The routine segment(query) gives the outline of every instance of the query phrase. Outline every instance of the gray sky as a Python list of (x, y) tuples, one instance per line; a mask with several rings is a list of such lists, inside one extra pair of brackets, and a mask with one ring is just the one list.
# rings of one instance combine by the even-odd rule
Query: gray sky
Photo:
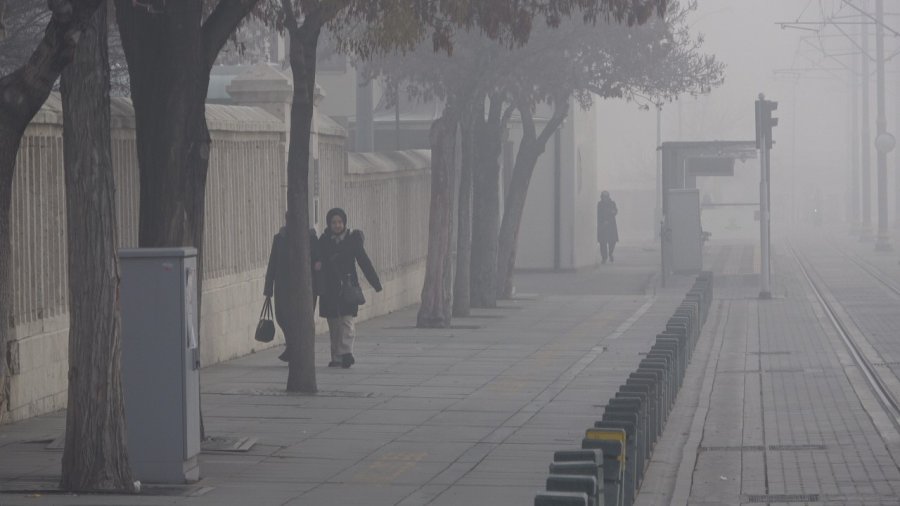
[[(823, 72), (807, 73), (799, 79), (776, 74), (775, 70), (812, 67), (818, 63), (834, 68), (839, 63), (826, 61), (815, 51), (808, 48), (797, 50), (801, 38), (810, 36), (813, 32), (782, 28), (775, 23), (798, 20), (818, 20), (842, 6), (839, 0), (699, 0), (699, 10), (692, 15), (691, 24), (694, 32), (705, 36), (705, 49), (727, 64), (725, 84), (708, 95), (697, 99), (686, 97), (678, 103), (668, 104), (663, 111), (663, 140), (752, 140), (754, 136), (754, 101), (759, 92), (780, 103), (776, 114), (780, 122), (774, 133), (776, 144), (773, 154), (773, 198), (778, 200), (773, 216), (786, 217), (794, 195), (794, 213), (801, 214), (811, 195), (818, 191), (832, 203), (839, 216), (849, 176), (849, 95), (846, 71), (830, 76)], [(651, 187), (655, 184), (655, 111), (638, 111), (636, 105), (615, 100), (599, 104), (599, 186), (609, 189)], [(899, 62), (888, 63), (888, 130), (894, 129), (898, 114), (892, 95), (897, 86), (897, 74), (891, 71)], [(833, 51), (849, 51), (849, 42), (836, 38), (826, 38)], [(888, 34), (885, 41), (888, 52), (900, 46), (900, 40)], [(900, 13), (900, 1), (886, 0), (886, 12)], [(900, 15), (888, 15), (888, 24), (900, 30)], [(755, 184), (746, 188), (747, 197), (752, 197), (758, 191)], [(758, 164), (747, 164), (743, 170), (758, 170)], [(835, 35), (837, 31), (829, 28), (822, 34)], [(841, 15), (854, 12), (844, 5)], [(893, 173), (894, 162), (891, 156), (889, 173)], [(874, 79), (872, 99), (874, 105)]]

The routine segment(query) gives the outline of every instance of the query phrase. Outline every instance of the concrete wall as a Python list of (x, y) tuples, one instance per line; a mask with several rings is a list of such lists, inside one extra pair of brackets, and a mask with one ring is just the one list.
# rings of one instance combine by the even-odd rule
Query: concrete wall
[[(207, 195), (201, 335), (203, 365), (208, 365), (246, 354), (264, 347), (252, 339), (261, 305), (265, 270), (272, 238), (282, 224), (285, 206), (285, 123), (265, 110), (286, 111), (287, 107), (269, 107), (208, 105), (207, 114), (212, 140)], [(12, 359), (11, 410), (0, 418), (4, 422), (19, 420), (65, 407), (68, 364), (68, 298), (66, 259), (65, 195), (63, 182), (61, 105), (58, 96), (53, 94), (27, 130), (19, 154), (13, 192), (14, 339), (8, 350)], [(430, 176), (428, 151), (359, 156), (345, 153), (346, 132), (328, 118), (319, 116), (316, 143), (319, 158), (315, 175), (322, 207), (341, 205), (351, 214), (350, 226), (366, 230), (367, 246), (386, 289), (376, 296), (366, 287), (369, 303), (360, 311), (362, 320), (416, 303), (422, 283), (426, 243)], [(113, 161), (116, 180), (120, 246), (136, 246), (139, 193), (133, 114), (129, 101), (119, 98), (113, 102)], [(269, 347), (284, 343), (280, 335)]]
[[(597, 156), (596, 141), (597, 119), (594, 109), (584, 111), (577, 104), (572, 106), (569, 116), (561, 128), (558, 137), (551, 138), (543, 155), (539, 158), (528, 193), (520, 235), (516, 266), (520, 269), (553, 269), (555, 261), (554, 239), (555, 215), (555, 183), (554, 178), (555, 164), (554, 157), (555, 143), (559, 141), (560, 157), (560, 192), (559, 199), (560, 223), (559, 268), (564, 269), (578, 269), (593, 265), (596, 259), (596, 203), (599, 198), (597, 187)], [(521, 134), (520, 127), (511, 122), (511, 138), (517, 148)], [(539, 109), (538, 114), (549, 118), (551, 111)]]
[(572, 177), (567, 187), (568, 196), (564, 193), (563, 201), (572, 203), (568, 206), (571, 213), (571, 219), (568, 223), (571, 228), (571, 252), (570, 263), (564, 267), (579, 269), (594, 265), (598, 249), (596, 237), (596, 206), (600, 196), (596, 186), (598, 160), (596, 148), (597, 117), (594, 110), (584, 110), (574, 103), (562, 138), (567, 142), (563, 142), (563, 167), (572, 167), (568, 174)]
[[(555, 186), (554, 179), (554, 150), (555, 138), (551, 138), (544, 153), (538, 159), (529, 188), (521, 225), (516, 261), (516, 267), (520, 269), (552, 269), (554, 265), (555, 246), (554, 221)], [(510, 121), (510, 138), (513, 142), (513, 154), (518, 148), (522, 134), (521, 126), (518, 122)], [(542, 128), (546, 120), (536, 120), (538, 128)]]

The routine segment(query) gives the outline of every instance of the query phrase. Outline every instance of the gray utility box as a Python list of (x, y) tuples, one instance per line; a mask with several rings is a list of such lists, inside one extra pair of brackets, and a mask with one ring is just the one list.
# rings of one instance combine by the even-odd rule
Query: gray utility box
[(667, 224), (671, 232), (671, 271), (680, 274), (691, 274), (700, 272), (702, 268), (702, 234), (700, 204), (699, 189), (669, 189), (668, 194)]
[(120, 295), (123, 350), (123, 376), (129, 459), (136, 479), (149, 483), (184, 483), (199, 480), (200, 424), (199, 363), (197, 325), (197, 253), (195, 248), (164, 248), (160, 249), (124, 249), (119, 251), (121, 275)]

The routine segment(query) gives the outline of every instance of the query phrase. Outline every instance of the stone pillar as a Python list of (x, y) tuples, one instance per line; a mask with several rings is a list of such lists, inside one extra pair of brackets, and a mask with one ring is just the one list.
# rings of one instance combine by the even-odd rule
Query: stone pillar
[(250, 68), (245, 72), (234, 79), (226, 89), (237, 105), (258, 107), (265, 110), (283, 122), (289, 128), (290, 109), (292, 104), (293, 84), (290, 76), (280, 72), (268, 64), (260, 63)]
[(370, 152), (374, 151), (374, 95), (372, 81), (364, 81), (360, 72), (356, 72), (356, 79), (357, 83), (356, 104), (355, 139), (355, 152)]
[[(226, 90), (234, 100), (236, 105), (258, 107), (272, 114), (284, 123), (284, 162), (287, 164), (291, 123), (291, 110), (293, 94), (293, 84), (291, 76), (281, 72), (269, 64), (259, 63), (234, 79)], [(318, 146), (318, 126), (319, 106), (326, 94), (316, 83), (314, 103), (315, 110), (311, 127), (310, 144), (310, 189), (318, 188), (314, 180), (316, 176), (319, 153)], [(314, 206), (318, 195), (310, 194), (310, 219), (313, 220), (316, 215)], [(287, 185), (285, 168), (283, 187)]]

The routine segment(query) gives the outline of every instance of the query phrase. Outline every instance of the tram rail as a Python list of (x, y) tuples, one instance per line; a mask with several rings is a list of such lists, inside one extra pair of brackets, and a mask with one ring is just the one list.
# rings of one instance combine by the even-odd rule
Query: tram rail
[[(801, 273), (827, 316), (829, 321), (840, 337), (856, 365), (858, 366), (870, 388), (889, 417), (896, 429), (900, 430), (900, 398), (887, 386), (886, 377), (866, 354), (858, 339), (865, 339), (864, 335), (853, 322), (846, 322), (828, 299), (836, 300), (812, 264), (791, 244), (790, 249), (800, 269)], [(885, 280), (877, 269), (866, 261), (842, 251), (842, 253), (871, 277), (900, 297), (900, 288)], [(885, 362), (881, 353), (867, 340), (865, 344), (877, 354), (881, 362)], [(855, 327), (856, 333), (850, 330)]]

